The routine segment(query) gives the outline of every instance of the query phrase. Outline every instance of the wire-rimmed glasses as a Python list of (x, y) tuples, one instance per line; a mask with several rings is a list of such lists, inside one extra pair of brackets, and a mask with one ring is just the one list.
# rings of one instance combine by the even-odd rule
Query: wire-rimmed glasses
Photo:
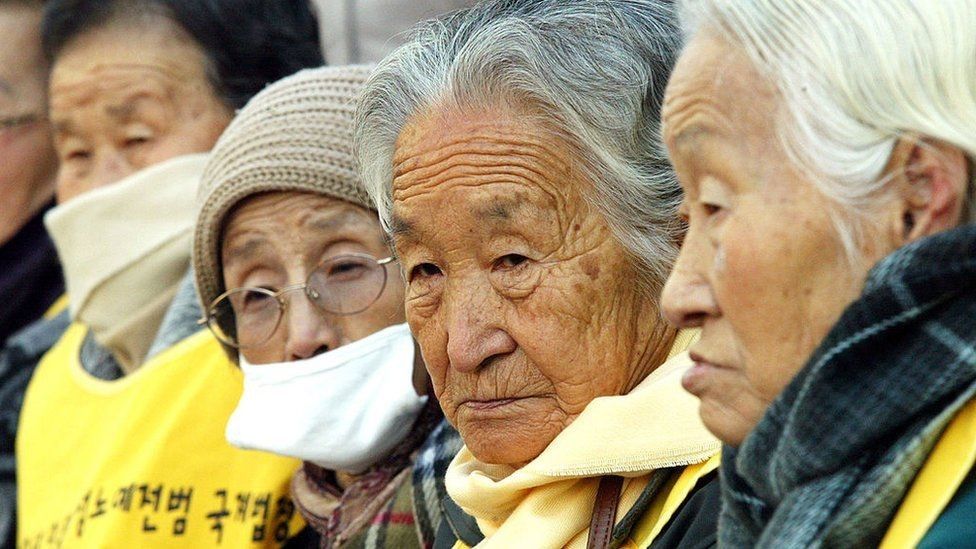
[(207, 317), (202, 320), (220, 341), (235, 348), (241, 349), (259, 346), (270, 340), (280, 324), (286, 308), (285, 293), (301, 290), (314, 306), (322, 312), (340, 315), (350, 315), (360, 313), (376, 302), (384, 290), (387, 279), (386, 265), (395, 261), (394, 256), (378, 260), (366, 254), (345, 254), (327, 259), (312, 271), (304, 283), (287, 286), (276, 291), (260, 287), (245, 287), (228, 290), (213, 300), (207, 312)]

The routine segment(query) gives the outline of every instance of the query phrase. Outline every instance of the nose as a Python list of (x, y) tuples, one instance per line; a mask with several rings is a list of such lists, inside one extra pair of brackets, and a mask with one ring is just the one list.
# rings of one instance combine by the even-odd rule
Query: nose
[(664, 287), (661, 298), (661, 305), (665, 318), (673, 325), (679, 328), (700, 327), (707, 317), (716, 315), (719, 311), (711, 288), (703, 270), (703, 264), (706, 259), (701, 252), (690, 246), (687, 239), (678, 259)]
[(487, 279), (483, 284), (459, 283), (453, 292), (447, 288), (442, 299), (447, 313), (446, 323), (447, 329), (447, 352), (451, 367), (463, 372), (474, 372), (491, 357), (503, 355), (516, 351), (517, 344), (504, 328), (501, 317), (502, 315), (501, 304), (492, 299)]
[(136, 171), (121, 152), (113, 149), (103, 149), (96, 154), (95, 160), (87, 178), (88, 182), (87, 189), (91, 190), (118, 182)]
[(340, 346), (341, 342), (339, 331), (328, 320), (325, 315), (310, 303), (299, 291), (292, 295), (284, 314), (283, 322), (286, 324), (287, 334), (284, 352), (287, 361), (301, 360), (309, 358)]

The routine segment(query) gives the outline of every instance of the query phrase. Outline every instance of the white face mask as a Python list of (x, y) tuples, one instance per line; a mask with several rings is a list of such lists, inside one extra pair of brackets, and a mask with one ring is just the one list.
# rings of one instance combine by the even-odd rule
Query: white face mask
[(408, 435), (427, 398), (416, 394), (413, 383), (415, 343), (407, 325), (402, 324), (386, 328), (365, 338), (305, 360), (283, 363), (250, 365), (241, 357), (244, 385), (242, 397), (227, 426), (226, 437), (229, 443), (239, 448), (261, 450), (301, 459), (331, 470), (353, 473), (361, 472), (383, 459)]

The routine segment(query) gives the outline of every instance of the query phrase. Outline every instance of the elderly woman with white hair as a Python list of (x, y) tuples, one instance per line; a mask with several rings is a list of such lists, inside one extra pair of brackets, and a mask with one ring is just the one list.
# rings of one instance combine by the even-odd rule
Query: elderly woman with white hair
[(703, 335), (690, 351), (696, 365), (683, 379), (685, 387), (700, 398), (703, 422), (723, 441), (723, 509), (718, 542), (731, 547), (955, 547), (971, 545), (976, 534), (976, 435), (976, 235), (972, 162), (976, 148), (976, 0), (686, 0), (681, 14), (690, 38), (671, 78), (663, 114), (665, 139), (686, 196), (682, 209), (690, 228), (662, 299), (667, 318), (682, 328), (700, 327)]
[(406, 318), (421, 348), (439, 404), (466, 444), (447, 470), (447, 494), (477, 522), (478, 535), (459, 544), (486, 547), (673, 547), (714, 541), (718, 508), (714, 471), (718, 444), (697, 417), (697, 401), (681, 390), (680, 378), (690, 364), (685, 352), (696, 332), (671, 328), (661, 319), (657, 298), (683, 233), (675, 211), (681, 195), (659, 141), (659, 108), (680, 37), (669, 1), (594, 2), (592, 1), (493, 1), (425, 26), (382, 63), (366, 85), (358, 110), (357, 152), (363, 177), (391, 237), (406, 280)]

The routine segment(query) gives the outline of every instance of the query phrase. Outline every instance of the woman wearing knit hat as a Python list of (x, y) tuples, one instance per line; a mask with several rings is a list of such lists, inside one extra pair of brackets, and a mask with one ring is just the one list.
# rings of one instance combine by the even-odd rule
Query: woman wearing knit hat
[(203, 178), (193, 257), (205, 321), (245, 373), (244, 394), (226, 429), (227, 440), (233, 445), (301, 458), (304, 464), (291, 485), (297, 507), (317, 533), (322, 547), (357, 546), (430, 547), (441, 516), (437, 501), (424, 498), (443, 493), (443, 472), (460, 445), (457, 434), (444, 422), (437, 401), (430, 396), (429, 379), (404, 318), (402, 281), (377, 215), (356, 172), (352, 148), (356, 98), (371, 69), (365, 65), (307, 70), (268, 87), (243, 109), (218, 142)]
[[(302, 525), (287, 492), (296, 460), (231, 448), (223, 439), (224, 427), (242, 392), (242, 375), (230, 366), (216, 339), (195, 321), (200, 317), (193, 280), (188, 272), (197, 191), (207, 154), (239, 108), (271, 82), (323, 63), (314, 18), (306, 0), (46, 0), (42, 28), (43, 49), (49, 63), (47, 113), (58, 158), (57, 204), (44, 218), (64, 269), (69, 310), (32, 326), (19, 343), (0, 352), (3, 370), (16, 380), (31, 378), (22, 403), (6, 407), (15, 414), (4, 424), (17, 424), (16, 457), (0, 443), (0, 463), (17, 466), (17, 545), (80, 547), (277, 547)], [(5, 387), (3, 402), (18, 403), (16, 382)], [(0, 525), (14, 518), (8, 505), (0, 505)]]

